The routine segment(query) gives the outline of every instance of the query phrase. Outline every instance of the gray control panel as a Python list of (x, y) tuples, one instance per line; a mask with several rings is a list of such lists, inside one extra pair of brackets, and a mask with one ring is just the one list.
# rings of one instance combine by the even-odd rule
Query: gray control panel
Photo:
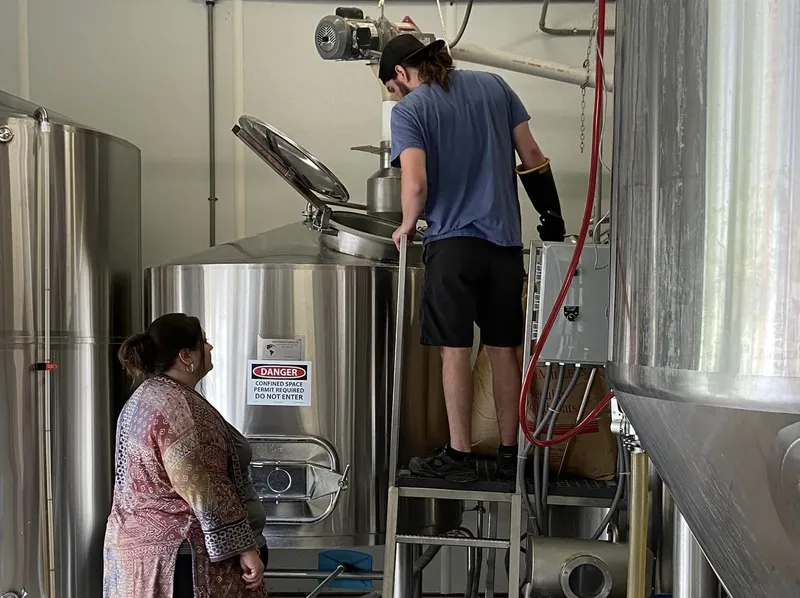
[[(605, 366), (608, 355), (608, 323), (610, 284), (610, 246), (604, 245), (585, 244), (578, 266), (572, 274), (573, 278), (564, 303), (558, 311), (555, 322), (540, 356), (540, 360), (560, 363)], [(544, 243), (538, 251), (537, 267), (534, 276), (534, 288), (539, 290), (533, 299), (536, 311), (533, 341), (537, 338), (552, 310), (562, 285), (576, 246), (571, 243)]]

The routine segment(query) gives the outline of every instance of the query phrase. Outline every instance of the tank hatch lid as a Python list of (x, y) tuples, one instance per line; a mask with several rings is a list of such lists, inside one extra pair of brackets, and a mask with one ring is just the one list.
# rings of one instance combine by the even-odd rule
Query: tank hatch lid
[(327, 204), (343, 204), (349, 201), (350, 197), (346, 188), (336, 175), (313, 155), (276, 128), (251, 116), (244, 115), (239, 118), (238, 124), (233, 127), (233, 133), (315, 207), (323, 210)]

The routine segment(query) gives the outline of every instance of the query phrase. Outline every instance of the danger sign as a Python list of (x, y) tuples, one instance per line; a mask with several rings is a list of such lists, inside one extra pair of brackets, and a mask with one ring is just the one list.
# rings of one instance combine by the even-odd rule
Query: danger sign
[(307, 369), (306, 365), (300, 366), (272, 365), (253, 365), (250, 376), (254, 379), (287, 379), (296, 380), (307, 379)]
[(247, 373), (247, 404), (265, 406), (311, 406), (311, 362), (294, 361), (290, 362), (258, 361), (249, 361)]

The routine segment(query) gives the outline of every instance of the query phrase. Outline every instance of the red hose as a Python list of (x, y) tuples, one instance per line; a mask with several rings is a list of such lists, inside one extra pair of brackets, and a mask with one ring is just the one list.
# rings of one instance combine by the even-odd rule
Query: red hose
[(527, 397), (539, 357), (565, 299), (580, 259), (587, 236), (593, 209), (600, 160), (599, 160), (604, 83), (603, 61), (606, 5), (605, 0), (598, 0), (598, 20), (596, 37), (598, 58), (595, 67), (595, 90), (593, 108), (591, 154), (589, 179), (586, 204), (579, 234), (572, 259), (560, 291), (552, 310), (539, 336), (532, 356), (525, 373), (519, 403), (519, 419), (525, 437), (531, 444), (541, 447), (550, 447), (566, 441), (576, 435), (592, 421), (610, 401), (614, 394), (609, 393), (586, 417), (571, 430), (560, 437), (549, 440), (540, 440), (535, 438), (530, 428), (527, 416)]

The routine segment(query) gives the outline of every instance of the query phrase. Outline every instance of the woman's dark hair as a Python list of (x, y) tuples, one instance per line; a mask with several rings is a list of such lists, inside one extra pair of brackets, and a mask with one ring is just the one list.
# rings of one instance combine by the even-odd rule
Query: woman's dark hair
[(426, 55), (418, 61), (412, 60), (403, 66), (418, 68), (418, 76), (421, 82), (428, 84), (436, 83), (446, 91), (450, 90), (450, 74), (454, 67), (453, 60), (445, 45), (440, 48)]
[[(198, 318), (181, 313), (171, 313), (159, 317), (150, 324), (145, 332), (133, 335), (123, 343), (118, 353), (118, 357), (125, 370), (131, 378), (147, 377), (163, 374), (172, 367), (182, 350), (200, 350), (205, 342), (203, 332)], [(200, 359), (204, 359), (203, 352)]]

